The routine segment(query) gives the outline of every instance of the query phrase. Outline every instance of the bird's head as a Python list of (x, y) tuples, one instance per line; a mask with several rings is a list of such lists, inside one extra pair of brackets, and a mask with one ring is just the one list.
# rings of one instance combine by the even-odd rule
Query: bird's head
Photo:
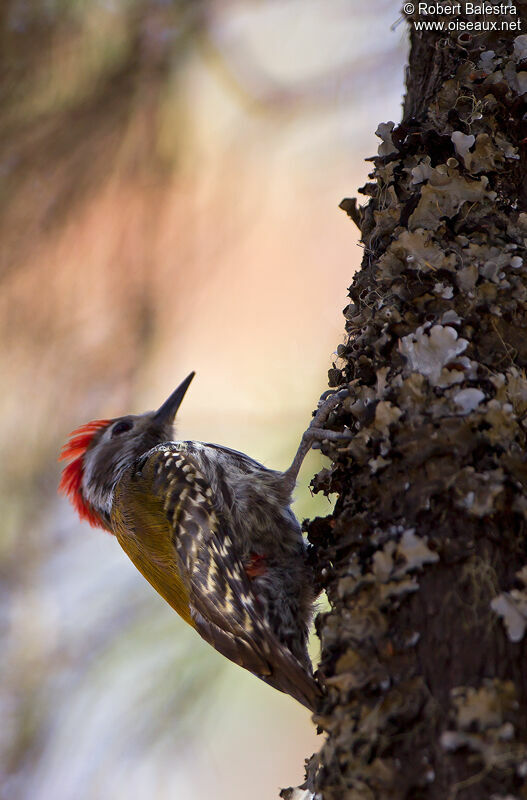
[(173, 425), (176, 414), (195, 373), (193, 371), (178, 387), (157, 411), (147, 412), (141, 415), (128, 415), (113, 419), (95, 420), (73, 430), (58, 459), (70, 462), (63, 469), (59, 490), (69, 498), (80, 518), (88, 521), (91, 525), (101, 527), (111, 531), (110, 516), (115, 486), (122, 472), (133, 464), (136, 459), (153, 447), (172, 438)]

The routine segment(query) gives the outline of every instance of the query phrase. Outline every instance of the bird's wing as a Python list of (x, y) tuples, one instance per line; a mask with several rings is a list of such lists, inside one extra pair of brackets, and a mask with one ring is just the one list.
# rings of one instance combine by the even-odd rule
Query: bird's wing
[[(233, 535), (218, 509), (218, 503), (196, 459), (181, 445), (171, 443), (156, 447), (137, 462), (135, 468), (118, 485), (114, 502), (118, 517), (116, 533), (122, 546), (140, 570), (160, 594), (219, 652), (280, 690), (290, 694), (309, 708), (313, 708), (320, 689), (285, 645), (281, 643), (266, 620), (237, 549)], [(143, 498), (152, 498), (146, 504)], [(172, 588), (176, 589), (174, 602)]]
[(250, 472), (257, 470), (259, 472), (279, 474), (274, 470), (268, 468), (256, 460), (244, 453), (225, 446), (212, 443), (199, 444), (205, 453), (215, 451), (224, 455), (235, 463), (237, 467)]

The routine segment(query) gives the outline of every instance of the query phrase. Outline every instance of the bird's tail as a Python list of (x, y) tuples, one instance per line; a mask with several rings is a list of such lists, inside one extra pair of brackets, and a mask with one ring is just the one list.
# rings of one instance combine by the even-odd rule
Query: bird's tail
[(273, 654), (272, 672), (268, 675), (257, 675), (264, 681), (278, 690), (290, 695), (312, 712), (316, 711), (323, 696), (322, 688), (316, 681), (311, 673), (293, 656), (291, 652), (282, 647), (278, 650), (275, 650)]

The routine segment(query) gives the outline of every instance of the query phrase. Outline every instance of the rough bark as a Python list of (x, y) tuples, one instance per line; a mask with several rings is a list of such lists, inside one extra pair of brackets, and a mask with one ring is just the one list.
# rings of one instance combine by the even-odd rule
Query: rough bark
[[(527, 479), (526, 435), (527, 391), (527, 277), (526, 238), (527, 36), (501, 32), (444, 35), (412, 32), (403, 122), (378, 126), (382, 140), (370, 182), (361, 191), (371, 199), (359, 213), (365, 260), (350, 289), (351, 304), (345, 309), (347, 342), (338, 349), (340, 360), (330, 372), (330, 384), (350, 391), (327, 423), (336, 430), (348, 425), (355, 436), (347, 447), (325, 448), (335, 463), (314, 479), (317, 490), (339, 493), (334, 515), (308, 524), (332, 608), (317, 619), (327, 696), (316, 720), (328, 737), (309, 771), (309, 789), (325, 800), (361, 800), (527, 798)], [(523, 31), (527, 31), (527, 6), (518, 5)]]

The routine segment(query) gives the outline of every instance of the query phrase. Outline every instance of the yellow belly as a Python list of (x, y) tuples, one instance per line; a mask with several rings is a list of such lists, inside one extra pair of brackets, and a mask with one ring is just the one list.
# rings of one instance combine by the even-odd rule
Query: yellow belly
[[(112, 524), (113, 530), (121, 546), (136, 567), (153, 587), (190, 626), (195, 627), (189, 608), (189, 595), (186, 585), (180, 576), (177, 555), (171, 539), (171, 531), (169, 522), (163, 511), (161, 504), (151, 495), (146, 498), (137, 493), (124, 480), (116, 489), (112, 511)], [(126, 504), (120, 500), (126, 497)]]

